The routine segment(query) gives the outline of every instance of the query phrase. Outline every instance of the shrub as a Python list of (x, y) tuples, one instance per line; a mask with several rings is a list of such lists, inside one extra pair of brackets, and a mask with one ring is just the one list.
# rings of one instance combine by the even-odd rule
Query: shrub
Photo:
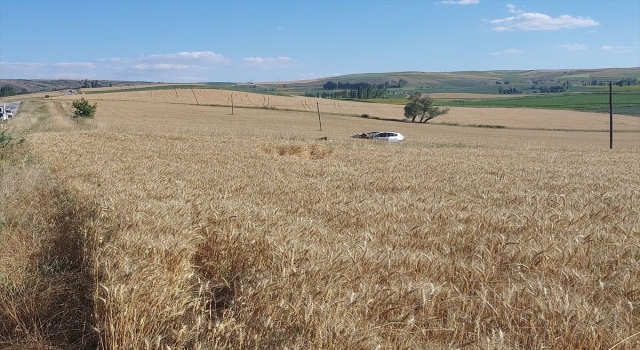
[(4, 159), (6, 154), (12, 147), (20, 145), (25, 142), (24, 136), (17, 135), (6, 128), (0, 127), (0, 161)]
[(97, 109), (97, 102), (92, 105), (86, 100), (82, 97), (81, 100), (77, 100), (72, 103), (72, 105), (76, 110), (72, 117), (73, 119), (82, 118), (93, 118)]

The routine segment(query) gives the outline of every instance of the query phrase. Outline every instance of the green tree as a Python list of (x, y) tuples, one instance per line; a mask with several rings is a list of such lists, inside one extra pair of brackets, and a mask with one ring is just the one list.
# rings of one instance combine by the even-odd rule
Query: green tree
[(404, 107), (405, 112), (404, 114), (406, 118), (411, 118), (411, 122), (415, 122), (417, 116), (420, 115), (420, 123), (424, 123), (440, 115), (447, 114), (450, 109), (448, 108), (441, 109), (438, 107), (433, 106), (434, 100), (428, 96), (424, 96), (419, 92), (417, 91), (410, 94), (408, 97), (409, 102)]
[(14, 88), (10, 86), (7, 85), (0, 88), (0, 97), (9, 96), (13, 96), (17, 94)]
[(78, 118), (93, 118), (97, 109), (97, 102), (92, 105), (86, 100), (82, 97), (81, 100), (77, 100), (72, 103), (72, 105), (76, 110), (71, 118), (77, 119)]
[(323, 84), (323, 88), (327, 90), (334, 90), (338, 88), (338, 84), (331, 81), (326, 82), (328, 83)]

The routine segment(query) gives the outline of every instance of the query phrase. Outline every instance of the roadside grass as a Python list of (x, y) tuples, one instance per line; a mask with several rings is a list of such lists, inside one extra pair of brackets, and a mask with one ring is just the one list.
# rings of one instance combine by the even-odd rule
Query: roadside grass
[(21, 105), (20, 116), (9, 123), (9, 128), (0, 129), (1, 138), (9, 141), (0, 143), (0, 241), (0, 349), (47, 349), (51, 348), (80, 349), (97, 348), (98, 336), (94, 329), (92, 296), (94, 288), (88, 223), (95, 214), (94, 206), (81, 200), (65, 188), (65, 183), (34, 157), (27, 141), (36, 131), (58, 129), (48, 114), (44, 102), (28, 100)]

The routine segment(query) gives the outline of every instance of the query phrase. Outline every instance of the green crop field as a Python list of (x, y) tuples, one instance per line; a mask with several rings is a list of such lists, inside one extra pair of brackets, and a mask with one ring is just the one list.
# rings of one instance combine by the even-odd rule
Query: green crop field
[[(564, 94), (546, 94), (535, 96), (526, 96), (514, 98), (453, 100), (443, 100), (437, 101), (439, 105), (444, 105), (454, 107), (501, 107), (524, 108), (565, 109), (570, 110), (603, 112), (609, 109), (609, 93), (566, 93)], [(640, 116), (640, 92), (631, 90), (613, 94), (613, 106), (616, 113), (636, 115)]]

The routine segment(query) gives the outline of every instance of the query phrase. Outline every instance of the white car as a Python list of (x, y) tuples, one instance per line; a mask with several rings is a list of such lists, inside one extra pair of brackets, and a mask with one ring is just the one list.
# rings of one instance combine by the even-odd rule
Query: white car
[(6, 111), (6, 115), (10, 118), (14, 117), (13, 116), (13, 114), (12, 110), (8, 109)]
[(385, 131), (383, 132), (378, 132), (372, 133), (369, 137), (370, 139), (383, 141), (392, 142), (400, 142), (405, 140), (405, 138), (402, 134), (395, 132), (391, 132)]
[(354, 138), (366, 139), (370, 139), (391, 142), (397, 142), (404, 141), (405, 137), (400, 133), (385, 131), (372, 131), (374, 132), (362, 133), (351, 136)]

